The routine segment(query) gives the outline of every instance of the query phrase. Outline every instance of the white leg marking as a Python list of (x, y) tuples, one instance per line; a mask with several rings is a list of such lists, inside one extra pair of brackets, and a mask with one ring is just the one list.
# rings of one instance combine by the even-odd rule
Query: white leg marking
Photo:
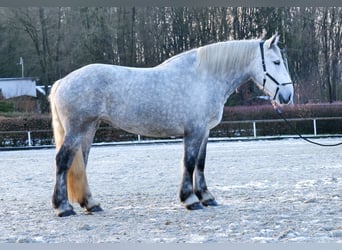
[(214, 196), (207, 190), (207, 192), (206, 190), (203, 194), (202, 192), (202, 201), (215, 200)]
[(95, 200), (91, 197), (91, 196), (87, 198), (87, 200), (88, 202), (86, 207), (88, 210), (96, 206), (100, 206), (100, 203)]
[(199, 201), (198, 197), (194, 194), (191, 194), (184, 202), (184, 204), (188, 206), (199, 202)]

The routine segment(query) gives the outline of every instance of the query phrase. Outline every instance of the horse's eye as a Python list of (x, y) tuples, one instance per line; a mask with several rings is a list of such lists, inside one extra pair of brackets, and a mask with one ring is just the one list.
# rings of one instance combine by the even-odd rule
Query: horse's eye
[(272, 62), (276, 65), (280, 65), (280, 60), (277, 60)]

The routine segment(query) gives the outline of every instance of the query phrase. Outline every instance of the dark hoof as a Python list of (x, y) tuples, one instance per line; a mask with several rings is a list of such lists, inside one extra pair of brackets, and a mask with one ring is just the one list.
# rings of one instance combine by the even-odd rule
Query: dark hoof
[(102, 212), (103, 210), (100, 206), (96, 205), (98, 206), (95, 206), (91, 208), (86, 210), (86, 211), (90, 213), (95, 212)]
[(209, 199), (211, 200), (202, 201), (202, 205), (207, 207), (208, 206), (218, 206), (218, 203), (213, 199)]
[(203, 209), (203, 207), (199, 202), (195, 202), (197, 203), (194, 203), (190, 205), (186, 205), (186, 208), (189, 210), (196, 210)]
[(75, 215), (77, 214), (72, 210), (69, 210), (59, 213), (58, 214), (59, 217), (65, 217)]

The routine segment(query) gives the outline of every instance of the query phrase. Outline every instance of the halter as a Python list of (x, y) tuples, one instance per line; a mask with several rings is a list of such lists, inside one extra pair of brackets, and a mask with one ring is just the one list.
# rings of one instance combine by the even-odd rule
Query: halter
[(263, 85), (263, 89), (264, 89), (266, 82), (266, 76), (272, 80), (277, 86), (277, 88), (273, 98), (273, 100), (275, 100), (279, 91), (280, 86), (284, 86), (290, 84), (292, 84), (292, 82), (284, 83), (280, 83), (271, 75), (267, 72), (264, 57), (264, 41), (263, 41), (261, 42), (260, 43), (260, 47), (262, 60), (262, 64), (264, 73)]

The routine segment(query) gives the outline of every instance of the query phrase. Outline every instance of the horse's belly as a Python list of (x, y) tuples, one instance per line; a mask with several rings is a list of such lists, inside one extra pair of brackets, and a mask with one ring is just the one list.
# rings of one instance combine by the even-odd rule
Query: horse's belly
[(159, 137), (182, 136), (184, 133), (184, 126), (180, 122), (170, 121), (163, 121), (162, 119), (158, 119), (160, 120), (143, 117), (137, 117), (131, 116), (129, 117), (121, 117), (118, 119), (110, 119), (110, 121), (114, 127), (116, 127), (126, 131), (130, 133), (137, 134), (145, 136), (154, 137)]
[(145, 136), (152, 137), (168, 137), (177, 136), (181, 136), (183, 135), (183, 131), (175, 129), (144, 129), (146, 128), (138, 129), (135, 128), (131, 129), (124, 129), (128, 132)]
[(181, 136), (184, 132), (184, 116), (183, 112), (176, 111), (180, 108), (169, 105), (166, 105), (159, 100), (152, 102), (150, 97), (151, 102), (145, 101), (127, 102), (112, 107), (110, 114), (111, 121), (113, 125), (131, 133), (154, 137), (160, 137)]
[(149, 126), (142, 124), (137, 124), (133, 126), (131, 125), (126, 125), (122, 124), (118, 126), (122, 129), (130, 133), (137, 134), (150, 137), (164, 137), (179, 136), (183, 135), (184, 131), (184, 129), (180, 127), (174, 127), (166, 126), (168, 127), (156, 126)]

